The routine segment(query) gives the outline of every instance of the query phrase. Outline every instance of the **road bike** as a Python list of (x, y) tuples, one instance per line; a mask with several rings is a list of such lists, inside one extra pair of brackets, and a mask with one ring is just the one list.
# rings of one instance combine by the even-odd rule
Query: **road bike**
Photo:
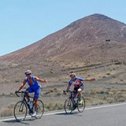
[[(31, 116), (33, 115), (31, 114), (33, 114), (35, 110), (35, 106), (33, 101), (33, 97), (29, 96), (29, 102), (28, 100), (26, 96), (27, 96), (26, 93), (26, 91), (19, 91), (21, 92), (17, 91), (15, 92), (16, 96), (23, 98), (17, 102), (14, 107), (14, 116), (17, 121), (25, 120), (28, 114)], [(41, 118), (44, 112), (44, 104), (42, 100), (38, 99), (38, 102), (37, 113), (35, 117), (36, 118)]]
[[(72, 113), (77, 107), (77, 109), (79, 112), (83, 112), (85, 108), (85, 99), (82, 95), (80, 98), (78, 94), (75, 95), (75, 92), (70, 90), (68, 91), (69, 93), (69, 95), (67, 99), (65, 100), (64, 105), (64, 109), (67, 114), (68, 114)], [(63, 91), (64, 93), (67, 91)]]

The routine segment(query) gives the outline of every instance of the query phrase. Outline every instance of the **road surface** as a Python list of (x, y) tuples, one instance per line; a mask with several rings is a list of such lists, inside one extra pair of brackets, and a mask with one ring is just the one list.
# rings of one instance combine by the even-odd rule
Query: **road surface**
[(64, 112), (64, 111), (48, 113), (44, 114), (42, 118), (40, 119), (35, 119), (37, 120), (31, 119), (26, 119), (26, 121), (20, 122), (16, 122), (13, 118), (7, 119), (1, 119), (0, 122), (0, 126), (126, 126), (126, 103), (121, 103), (123, 104), (118, 104), (106, 105), (94, 107), (88, 108), (87, 107), (83, 113), (79, 113), (76, 111), (71, 114), (66, 115)]

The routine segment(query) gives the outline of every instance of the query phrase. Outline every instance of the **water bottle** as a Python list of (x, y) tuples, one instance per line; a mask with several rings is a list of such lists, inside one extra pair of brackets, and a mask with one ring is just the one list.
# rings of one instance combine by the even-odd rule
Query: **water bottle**
[(33, 104), (32, 101), (28, 101), (30, 102), (27, 104), (29, 104), (29, 108), (32, 109)]
[(74, 98), (75, 103), (77, 103), (77, 97)]

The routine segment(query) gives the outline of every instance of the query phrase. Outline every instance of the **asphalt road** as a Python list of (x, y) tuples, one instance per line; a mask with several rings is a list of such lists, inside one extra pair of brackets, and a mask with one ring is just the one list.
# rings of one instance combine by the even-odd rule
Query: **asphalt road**
[(28, 119), (25, 121), (21, 122), (17, 122), (13, 119), (8, 119), (0, 120), (0, 126), (126, 126), (126, 103), (121, 103), (123, 104), (116, 104), (100, 106), (88, 108), (87, 107), (83, 113), (79, 113), (76, 111), (72, 114), (67, 115), (63, 112), (65, 111), (59, 112), (55, 112), (43, 114), (45, 115), (40, 119), (35, 119), (37, 120), (32, 119)]

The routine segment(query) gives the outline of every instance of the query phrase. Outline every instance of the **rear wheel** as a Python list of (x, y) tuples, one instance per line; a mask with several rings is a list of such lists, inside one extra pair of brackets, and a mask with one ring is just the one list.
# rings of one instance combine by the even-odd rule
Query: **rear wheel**
[(17, 121), (25, 120), (25, 119), (27, 115), (27, 106), (25, 102), (21, 101), (20, 101), (16, 103), (14, 107), (14, 116)]
[(38, 100), (37, 115), (37, 118), (41, 118), (44, 113), (44, 102), (43, 104), (42, 100)]
[(79, 112), (83, 112), (85, 108), (85, 100), (83, 96), (82, 95), (80, 102), (78, 99), (77, 104), (77, 108)]
[(74, 110), (73, 107), (73, 103), (71, 99), (66, 99), (64, 103), (64, 109), (67, 114), (73, 113), (71, 112)]

